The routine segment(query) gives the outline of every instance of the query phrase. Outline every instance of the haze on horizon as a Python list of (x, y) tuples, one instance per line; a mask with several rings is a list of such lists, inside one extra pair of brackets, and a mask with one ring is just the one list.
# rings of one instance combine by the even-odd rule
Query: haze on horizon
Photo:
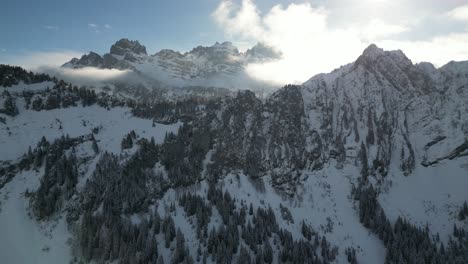
[(247, 73), (255, 78), (280, 84), (304, 82), (315, 74), (326, 72), (355, 60), (371, 42), (386, 50), (401, 49), (414, 62), (428, 61), (439, 67), (452, 60), (468, 60), (468, 0), (417, 0), (413, 1), (395, 0), (331, 0), (299, 1), (283, 0), (279, 1), (265, 0), (203, 0), (190, 2), (182, 1), (141, 1), (138, 5), (120, 1), (83, 1), (76, 3), (56, 3), (50, 0), (39, 3), (32, 1), (14, 1), (8, 0), (5, 8), (7, 15), (0, 18), (1, 32), (7, 32), (0, 40), (0, 63), (17, 65), (32, 69), (44, 66), (56, 67), (71, 59), (91, 51), (105, 53), (113, 42), (123, 37), (138, 40), (153, 54), (163, 48), (185, 51), (199, 45), (209, 46), (216, 42), (230, 41), (242, 51), (260, 42), (272, 46), (283, 53), (283, 59), (266, 63), (247, 65)]

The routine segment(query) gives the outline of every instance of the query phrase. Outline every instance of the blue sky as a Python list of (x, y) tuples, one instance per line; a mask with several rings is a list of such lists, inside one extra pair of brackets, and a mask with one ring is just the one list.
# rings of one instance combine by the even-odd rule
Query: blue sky
[[(149, 52), (153, 53), (163, 48), (170, 48), (178, 50), (188, 50), (197, 45), (210, 45), (216, 42), (225, 40), (223, 30), (216, 26), (211, 15), (216, 8), (220, 1), (214, 0), (170, 0), (140, 0), (136, 1), (108, 0), (81, 0), (77, 1), (65, 0), (3, 0), (2, 5), (2, 10), (0, 18), (0, 47), (5, 54), (14, 54), (33, 51), (66, 50), (106, 52), (112, 43), (123, 37), (139, 40), (142, 44), (146, 45)], [(259, 8), (266, 9), (276, 3), (286, 4), (291, 1), (265, 1), (257, 1)]]
[(199, 45), (211, 45), (218, 41), (231, 41), (242, 50), (258, 42), (263, 42), (283, 52), (283, 59), (270, 64), (252, 65), (247, 69), (259, 78), (268, 79), (279, 77), (288, 82), (302, 81), (317, 73), (330, 71), (357, 58), (365, 47), (372, 42), (385, 49), (401, 49), (413, 62), (428, 61), (440, 66), (452, 60), (468, 60), (468, 0), (182, 0), (141, 0), (135, 1), (105, 0), (2, 0), (0, 18), (0, 63), (14, 64), (33, 69), (42, 65), (56, 66), (91, 50), (102, 54), (108, 51), (111, 45), (120, 38), (139, 40), (151, 55), (163, 48), (185, 51)]
[(0, 31), (5, 33), (0, 38), (0, 48), (5, 49), (7, 53), (16, 53), (24, 51), (49, 50), (55, 49), (85, 51), (92, 50), (99, 52), (106, 52), (112, 43), (123, 37), (139, 40), (147, 46), (150, 51), (154, 52), (158, 49), (165, 47), (173, 47), (179, 49), (187, 49), (196, 44), (208, 44), (223, 37), (222, 31), (213, 24), (210, 14), (216, 7), (217, 1), (206, 0), (196, 1), (186, 1), (178, 0), (166, 1), (152, 0), (130, 1), (100, 0), (96, 1), (88, 0), (73, 1), (53, 0), (7, 0), (2, 3), (2, 14), (0, 18)]

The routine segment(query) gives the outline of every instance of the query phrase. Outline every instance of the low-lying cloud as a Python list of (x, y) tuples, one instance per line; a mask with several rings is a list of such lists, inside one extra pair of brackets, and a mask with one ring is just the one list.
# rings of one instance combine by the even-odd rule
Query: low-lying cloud
[[(409, 3), (402, 0), (334, 0), (326, 1), (321, 5), (313, 5), (309, 2), (293, 3), (286, 6), (276, 5), (265, 13), (260, 12), (253, 0), (232, 1), (222, 0), (213, 14), (214, 19), (223, 30), (228, 38), (241, 42), (263, 42), (276, 48), (283, 53), (283, 59), (271, 62), (248, 65), (247, 72), (254, 78), (279, 84), (303, 82), (314, 75), (323, 72), (328, 72), (340, 66), (355, 60), (369, 44), (374, 43), (385, 49), (402, 49), (414, 62), (429, 61), (439, 67), (451, 60), (468, 60), (468, 26), (459, 27), (461, 21), (468, 18), (468, 6), (461, 6), (459, 1), (449, 1), (432, 5), (420, 0)], [(432, 32), (427, 23), (433, 23), (455, 26)], [(425, 37), (415, 40), (410, 38), (417, 35)], [(388, 16), (388, 10), (392, 10), (392, 16)]]
[(61, 65), (75, 57), (81, 57), (82, 52), (66, 50), (57, 50), (59, 51), (39, 52), (26, 52), (14, 55), (10, 55), (1, 59), (1, 63), (22, 67), (35, 72), (46, 73), (66, 81), (82, 85), (93, 85), (99, 83), (117, 80), (122, 80), (130, 78), (132, 72), (128, 70), (108, 69), (102, 69), (94, 67), (86, 67), (74, 69), (70, 68), (62, 68)]
[(131, 75), (132, 71), (128, 70), (108, 69), (102, 69), (94, 67), (86, 67), (74, 69), (70, 68), (52, 67), (40, 67), (37, 71), (49, 74), (57, 77), (71, 83), (81, 85), (99, 85), (99, 84), (113, 81), (130, 80)]

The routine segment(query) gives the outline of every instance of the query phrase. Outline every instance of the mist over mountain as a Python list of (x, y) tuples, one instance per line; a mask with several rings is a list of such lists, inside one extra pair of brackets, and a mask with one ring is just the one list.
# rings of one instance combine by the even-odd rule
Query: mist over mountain
[(61, 67), (65, 69), (81, 69), (86, 68), (109, 69), (131, 72), (132, 78), (131, 82), (138, 81), (145, 84), (159, 83), (159, 85), (176, 87), (193, 86), (206, 86), (227, 88), (231, 90), (245, 89), (256, 90), (264, 89), (271, 90), (274, 84), (257, 80), (245, 71), (245, 67), (250, 63), (260, 63), (280, 59), (281, 53), (266, 45), (260, 43), (244, 52), (240, 52), (231, 42), (217, 43), (208, 47), (198, 46), (188, 52), (182, 53), (168, 49), (164, 49), (152, 55), (148, 54), (145, 46), (136, 41), (121, 39), (111, 46), (110, 51), (102, 56), (94, 52), (86, 53), (80, 58), (74, 58)]

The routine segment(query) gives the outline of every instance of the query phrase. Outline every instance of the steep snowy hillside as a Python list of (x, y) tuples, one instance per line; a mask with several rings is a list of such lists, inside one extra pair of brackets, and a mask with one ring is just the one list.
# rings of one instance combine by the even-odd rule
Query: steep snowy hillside
[(168, 49), (164, 49), (153, 55), (148, 55), (145, 47), (138, 42), (125, 39), (121, 39), (111, 46), (110, 52), (101, 56), (93, 52), (83, 55), (80, 59), (75, 58), (63, 65), (63, 67), (72, 68), (92, 67), (114, 69), (128, 69), (137, 73), (143, 82), (157, 81), (165, 85), (178, 87), (191, 86), (210, 86), (227, 88), (235, 90), (240, 89), (260, 89), (270, 85), (253, 80), (246, 74), (244, 67), (249, 63), (272, 60), (280, 58), (281, 54), (262, 44), (258, 44), (244, 53), (239, 52), (230, 42), (218, 43), (208, 47), (199, 46), (186, 53), (182, 53)]
[[(33, 98), (40, 95), (48, 95), (55, 85), (52, 81), (30, 84), (21, 83), (8, 87), (1, 87), (2, 99), (12, 98), (17, 114), (13, 116), (3, 115), (0, 130), (0, 198), (0, 231), (2, 235), (0, 257), (3, 263), (68, 263), (72, 258), (72, 253), (70, 247), (72, 241), (70, 231), (64, 218), (59, 215), (46, 221), (35, 221), (26, 193), (37, 190), (40, 185), (44, 167), (30, 170), (19, 170), (16, 166), (41, 139), (53, 141), (62, 137), (85, 138), (83, 142), (75, 147), (74, 153), (81, 161), (77, 168), (79, 172), (78, 185), (83, 185), (90, 176), (98, 158), (93, 150), (92, 141), (87, 140), (91, 135), (99, 147), (99, 151), (121, 154), (121, 139), (133, 130), (143, 138), (152, 139), (157, 143), (163, 142), (166, 133), (176, 133), (180, 123), (165, 125), (155, 123), (150, 120), (133, 117), (129, 108), (125, 107), (115, 107), (108, 109), (96, 105), (90, 106), (78, 106), (47, 110), (26, 109), (26, 99), (29, 93), (34, 93)], [(134, 149), (130, 149), (123, 153), (132, 154)], [(10, 178), (11, 173), (15, 173), (14, 178)]]
[[(438, 69), (428, 63), (413, 64), (402, 51), (385, 51), (372, 44), (353, 62), (329, 73), (315, 76), (302, 85), (287, 85), (262, 100), (249, 90), (215, 94), (208, 88), (203, 96), (160, 96), (154, 91), (147, 96), (127, 98), (108, 91), (79, 88), (46, 76), (29, 75), (19, 69), (3, 68), (0, 125), (0, 233), (7, 234), (16, 251), (0, 248), (0, 258), (12, 263), (24, 262), (121, 263), (466, 263), (468, 259), (468, 191), (468, 67), (466, 62), (452, 62)], [(258, 47), (242, 54), (226, 43), (206, 48), (197, 48), (185, 54), (165, 50), (151, 57), (138, 42), (118, 41), (104, 58), (91, 54), (83, 59), (70, 62), (67, 67), (95, 66), (104, 67), (115, 58), (113, 67), (130, 67), (138, 72), (151, 59), (165, 58), (165, 70), (180, 79), (190, 75), (207, 76), (190, 62), (194, 58), (210, 58), (204, 62), (220, 74), (228, 75), (237, 66), (217, 67), (225, 54), (248, 57), (266, 52)], [(18, 246), (23, 243), (31, 246), (28, 255)], [(34, 238), (29, 240), (25, 230), (32, 232)], [(119, 89), (132, 89), (122, 84)]]

